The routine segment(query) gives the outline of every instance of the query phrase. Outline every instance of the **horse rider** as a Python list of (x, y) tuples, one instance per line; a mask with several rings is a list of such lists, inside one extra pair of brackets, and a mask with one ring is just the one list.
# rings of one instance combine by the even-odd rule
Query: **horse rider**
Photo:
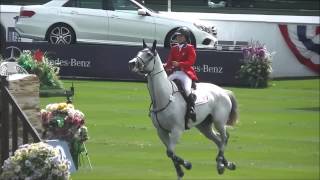
[(196, 73), (193, 67), (195, 63), (196, 59), (196, 53), (195, 49), (193, 45), (189, 43), (191, 34), (190, 30), (186, 27), (181, 27), (176, 30), (175, 34), (177, 43), (171, 47), (167, 60), (164, 66), (166, 70), (169, 75), (168, 79), (172, 81), (172, 80), (177, 79), (181, 81), (183, 90), (185, 91), (187, 104), (186, 120), (191, 119), (194, 121), (196, 120), (195, 104), (196, 96), (192, 92), (192, 87), (193, 81), (198, 81)]

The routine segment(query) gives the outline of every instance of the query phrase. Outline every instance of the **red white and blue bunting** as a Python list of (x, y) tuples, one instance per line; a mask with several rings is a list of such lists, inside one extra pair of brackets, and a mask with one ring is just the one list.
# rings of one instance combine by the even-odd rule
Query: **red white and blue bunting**
[(281, 33), (284, 38), (285, 41), (292, 52), (300, 63), (307, 66), (307, 67), (313, 71), (318, 74), (320, 74), (320, 42), (319, 44), (320, 38), (320, 26), (318, 25), (287, 25), (279, 24), (279, 28)]

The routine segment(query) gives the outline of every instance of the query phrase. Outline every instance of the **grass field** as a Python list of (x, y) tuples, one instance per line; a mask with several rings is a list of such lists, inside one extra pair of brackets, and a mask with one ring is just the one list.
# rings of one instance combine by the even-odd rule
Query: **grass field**
[[(312, 80), (301, 80), (273, 81), (271, 87), (264, 89), (256, 89), (225, 87), (234, 91), (239, 105), (240, 121), (234, 128), (229, 129), (230, 137), (225, 157), (237, 164), (237, 171), (227, 171), (222, 175), (217, 175), (215, 159), (217, 151), (216, 146), (199, 133), (196, 129), (191, 129), (185, 133), (177, 146), (177, 154), (193, 163), (193, 169), (189, 171), (185, 170), (185, 180), (207, 180), (211, 179), (228, 180), (319, 180), (319, 79)], [(86, 143), (94, 170), (90, 170), (84, 164), (77, 173), (72, 174), (72, 180), (88, 179), (93, 180), (98, 179), (157, 180), (173, 180), (177, 178), (171, 161), (167, 158), (164, 147), (158, 138), (155, 130), (148, 116), (148, 109), (150, 100), (145, 83), (89, 81), (74, 81), (76, 92), (74, 99), (75, 106), (86, 114), (86, 124), (89, 129), (90, 140)], [(55, 98), (41, 98), (42, 107), (49, 103), (65, 101), (63, 97)], [(70, 81), (64, 81), (65, 87), (70, 87)]]

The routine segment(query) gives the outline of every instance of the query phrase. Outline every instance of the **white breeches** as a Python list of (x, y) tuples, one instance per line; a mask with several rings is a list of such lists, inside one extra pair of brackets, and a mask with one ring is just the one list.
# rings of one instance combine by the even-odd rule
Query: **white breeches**
[(191, 88), (192, 82), (191, 78), (184, 72), (182, 71), (175, 71), (175, 72), (171, 74), (168, 78), (168, 79), (172, 81), (172, 80), (176, 79), (180, 80), (185, 91), (187, 96), (189, 96), (191, 92)]

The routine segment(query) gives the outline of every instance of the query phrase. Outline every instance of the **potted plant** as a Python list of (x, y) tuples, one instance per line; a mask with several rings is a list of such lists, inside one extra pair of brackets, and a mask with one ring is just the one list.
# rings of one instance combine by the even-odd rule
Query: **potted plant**
[(243, 59), (237, 78), (241, 80), (244, 84), (249, 86), (253, 88), (258, 88), (267, 87), (268, 85), (268, 81), (270, 78), (270, 74), (272, 71), (271, 62), (272, 54), (267, 50), (266, 46), (258, 42), (254, 42), (256, 43), (251, 43), (246, 47), (242, 49), (243, 55)]
[(70, 151), (72, 157), (76, 168), (78, 169), (79, 161), (79, 157), (81, 153), (86, 151), (84, 143), (88, 138), (88, 131), (86, 126), (84, 126), (85, 122), (85, 115), (79, 110), (75, 109), (73, 105), (69, 103), (53, 103), (47, 105), (46, 108), (41, 110), (42, 125), (44, 128), (43, 138), (48, 139), (59, 139), (68, 142), (69, 147)]
[(70, 166), (70, 162), (61, 155), (59, 150), (43, 142), (38, 142), (40, 143), (26, 144), (21, 146), (15, 151), (14, 155), (5, 160), (2, 167), (3, 171), (0, 177), (0, 179), (12, 180), (16, 179), (33, 180), (40, 180), (44, 179), (49, 180), (66, 180), (70, 179), (70, 175), (69, 170)]

